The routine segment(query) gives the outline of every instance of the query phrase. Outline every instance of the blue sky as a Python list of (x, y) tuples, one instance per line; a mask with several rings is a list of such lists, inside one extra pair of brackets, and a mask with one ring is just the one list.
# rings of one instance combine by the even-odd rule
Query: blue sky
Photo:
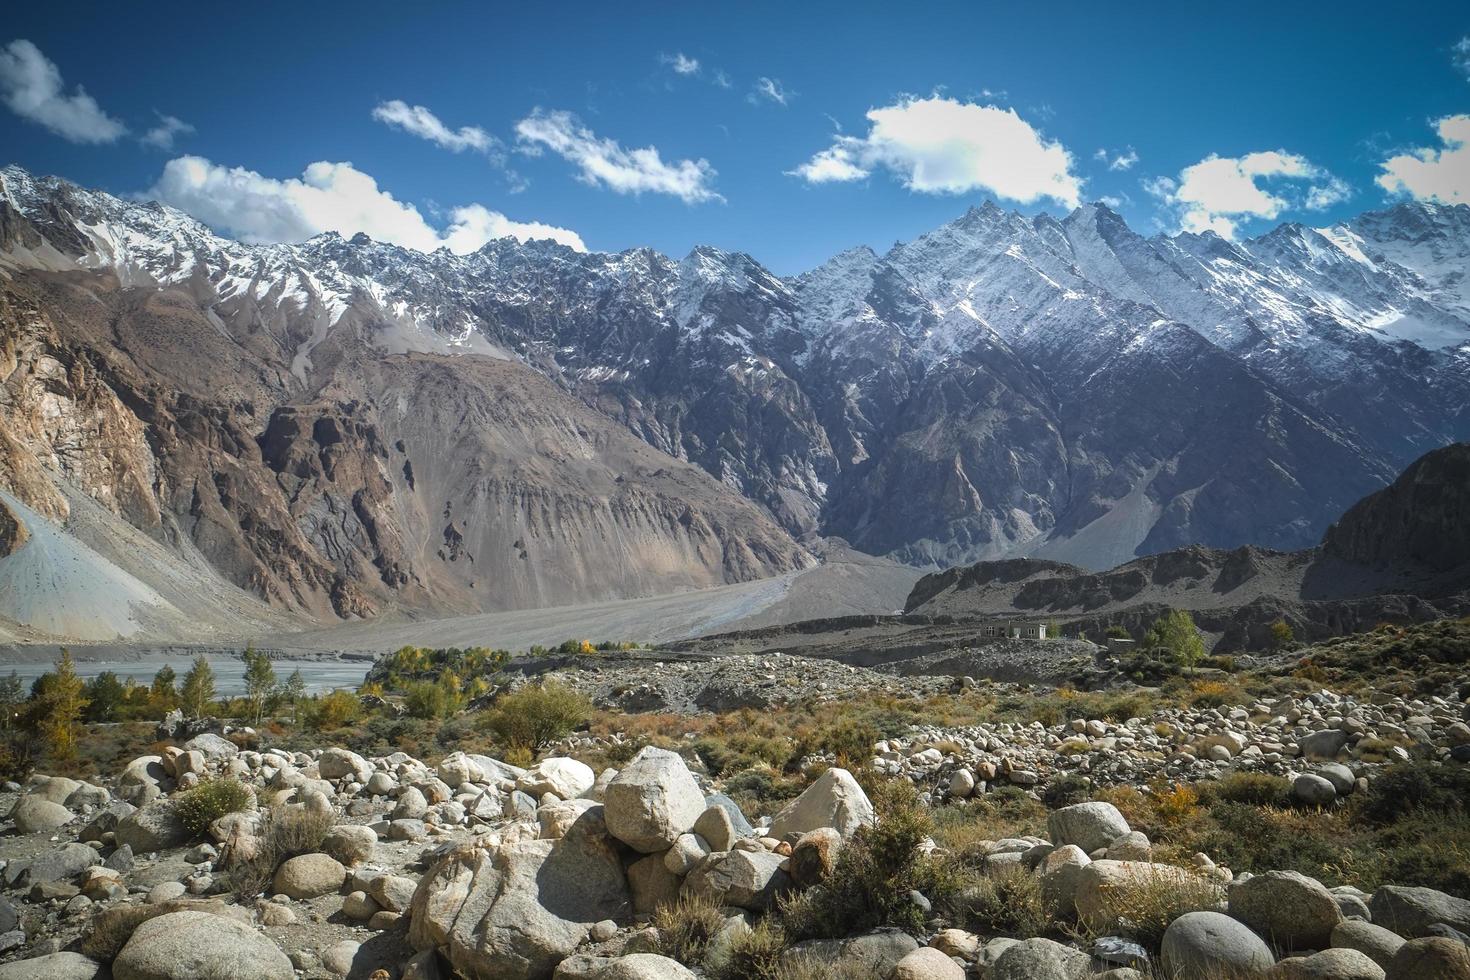
[(751, 253), (779, 273), (796, 273), (858, 243), (882, 249), (939, 225), (987, 198), (1028, 213), (1106, 198), (1141, 232), (1209, 229), (1243, 238), (1285, 219), (1321, 224), (1404, 197), (1470, 202), (1470, 63), (1470, 8), (1461, 3), (1419, 4), (1396, 17), (1368, 4), (809, 4), (254, 5), (151, 4), (126, 14), (109, 5), (60, 16), (42, 4), (10, 10), (0, 31), (0, 160), (123, 194), (158, 194), (229, 233), (252, 240), (291, 239), (329, 228), (464, 252), (493, 235), (548, 236), (602, 251), (647, 245), (679, 257), (699, 242)]

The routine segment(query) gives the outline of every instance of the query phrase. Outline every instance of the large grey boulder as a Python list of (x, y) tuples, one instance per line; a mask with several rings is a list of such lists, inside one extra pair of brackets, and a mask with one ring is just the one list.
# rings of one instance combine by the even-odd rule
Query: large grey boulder
[(1083, 871), (1091, 862), (1086, 852), (1076, 845), (1067, 844), (1060, 847), (1050, 853), (1043, 859), (1039, 868), (1043, 898), (1056, 912), (1059, 917), (1069, 918), (1076, 913), (1076, 896)]
[(28, 794), (17, 801), (10, 815), (19, 833), (29, 833), (49, 831), (61, 827), (75, 819), (75, 815), (66, 806), (36, 794)]
[(1430, 888), (1388, 885), (1381, 887), (1375, 891), (1369, 903), (1374, 922), (1406, 938), (1418, 938), (1430, 935), (1429, 926), (1443, 924), (1465, 933), (1470, 933), (1470, 902)]
[(1333, 759), (1349, 740), (1348, 733), (1335, 729), (1315, 732), (1305, 736), (1297, 742), (1302, 755), (1308, 758), (1320, 758)]
[(1353, 949), (1333, 948), (1310, 955), (1293, 957), (1281, 960), (1266, 976), (1267, 980), (1384, 980), (1384, 969), (1363, 953)]
[(594, 924), (606, 919), (625, 921), (631, 912), (628, 889), (620, 858), (605, 836), (577, 833), (558, 840), (532, 839), (492, 847), (460, 849), (445, 856), (421, 879), (412, 901), (409, 938), (416, 950), (440, 948), (465, 980), (540, 980), (551, 975), (557, 964), (586, 939)]
[(196, 736), (183, 744), (182, 749), (187, 752), (197, 751), (203, 754), (206, 759), (213, 761), (227, 760), (236, 757), (240, 751), (238, 747), (227, 739), (217, 734), (207, 732)]
[(1091, 974), (1089, 956), (1081, 951), (1045, 938), (1032, 938), (1013, 944), (994, 961), (987, 980), (1081, 980)]
[(73, 842), (51, 848), (36, 855), (30, 862), (27, 873), (28, 881), (33, 884), (43, 882), (66, 881), (76, 877), (89, 867), (102, 863), (98, 853), (86, 844)]
[(1470, 948), (1461, 942), (1443, 937), (1424, 937), (1407, 941), (1394, 956), (1385, 970), (1385, 980), (1470, 980)]
[(673, 844), (681, 834), (689, 830), (705, 809), (704, 795), (680, 755), (651, 745), (641, 750), (632, 760), (607, 786), (604, 797), (605, 817), (608, 832), (637, 851), (648, 853), (665, 850)]
[(176, 816), (173, 802), (157, 798), (119, 820), (115, 828), (117, 843), (130, 845), (134, 853), (139, 855), (184, 845), (190, 841), (190, 835)]
[(821, 827), (830, 827), (846, 838), (860, 827), (874, 825), (876, 817), (872, 803), (849, 771), (834, 767), (825, 772), (773, 818), (768, 833), (772, 838), (783, 839), (790, 835), (801, 835)]
[(326, 853), (309, 853), (288, 859), (276, 871), (273, 882), (274, 892), (299, 900), (314, 898), (338, 892), (346, 878), (347, 872), (343, 865)]
[(896, 964), (889, 976), (889, 980), (965, 980), (966, 970), (947, 955), (934, 947), (922, 947), (906, 955)]
[(1306, 773), (1297, 776), (1292, 785), (1292, 795), (1297, 801), (1310, 806), (1326, 806), (1332, 804), (1337, 796), (1337, 791), (1333, 783), (1323, 776), (1312, 773)]
[(325, 780), (335, 780), (350, 776), (361, 782), (366, 782), (373, 772), (373, 766), (361, 756), (344, 748), (335, 747), (325, 750), (317, 761), (319, 775)]
[(229, 918), (204, 912), (180, 911), (157, 916), (138, 925), (112, 965), (114, 980), (200, 980), (204, 978), (250, 978), (254, 980), (294, 980), (295, 972), (289, 959), (272, 941), (249, 926)]
[(1262, 971), (1271, 967), (1276, 960), (1265, 942), (1241, 922), (1225, 914), (1209, 911), (1195, 911), (1184, 914), (1169, 924), (1163, 936), (1161, 954), (1165, 975), (1179, 980), (1218, 973)]
[(64, 951), (29, 959), (0, 964), (0, 980), (92, 980), (105, 972), (101, 964), (79, 953)]
[(31, 784), (27, 791), (27, 795), (36, 797), (60, 804), (64, 804), (70, 796), (84, 784), (80, 782), (67, 777), (57, 776), (35, 775), (32, 779)]
[(619, 957), (593, 974), (594, 980), (697, 980), (696, 974), (675, 960), (661, 955), (649, 953), (636, 953)]
[(781, 867), (786, 858), (772, 852), (738, 850), (729, 852), (722, 857), (715, 855), (687, 876), (683, 893), (711, 898), (719, 905), (734, 906), (753, 911), (763, 911), (772, 908), (776, 899), (791, 887), (790, 877)]
[(1354, 949), (1367, 955), (1380, 966), (1386, 968), (1389, 962), (1405, 942), (1404, 938), (1390, 930), (1371, 922), (1349, 919), (1341, 923), (1332, 930), (1331, 947)]
[(552, 757), (540, 761), (517, 780), (517, 788), (538, 799), (546, 793), (553, 793), (563, 800), (575, 799), (591, 788), (596, 780), (596, 773), (586, 764), (574, 759), (563, 757)]
[(1319, 881), (1292, 871), (1272, 871), (1256, 875), (1245, 881), (1234, 884), (1229, 890), (1228, 913), (1243, 922), (1267, 940), (1284, 949), (1322, 949), (1328, 945), (1333, 929), (1344, 919), (1335, 898)]
[(1058, 846), (1069, 844), (1079, 846), (1086, 854), (1106, 847), (1113, 841), (1131, 832), (1126, 820), (1112, 803), (1095, 801), (1080, 803), (1055, 810), (1048, 817), (1048, 832), (1052, 843)]

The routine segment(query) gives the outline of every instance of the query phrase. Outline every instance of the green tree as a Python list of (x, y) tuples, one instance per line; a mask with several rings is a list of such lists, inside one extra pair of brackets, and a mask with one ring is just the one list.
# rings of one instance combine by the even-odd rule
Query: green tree
[(281, 700), (292, 705), (292, 723), (297, 724), (299, 720), (300, 703), (306, 698), (307, 688), (304, 678), (298, 667), (289, 675), (287, 679), (280, 687), (278, 693)]
[(1201, 634), (1190, 613), (1184, 610), (1172, 610), (1159, 618), (1150, 629), (1144, 640), (1145, 647), (1167, 651), (1179, 665), (1187, 670), (1193, 669), (1205, 656), (1205, 650)]
[(149, 697), (156, 707), (164, 714), (178, 706), (179, 695), (176, 686), (176, 673), (172, 666), (166, 664), (155, 674), (150, 687)]
[(53, 757), (59, 760), (68, 760), (74, 757), (80, 730), (80, 721), (87, 704), (84, 694), (84, 682), (78, 677), (69, 651), (63, 648), (55, 670), (39, 679), (36, 686), (41, 694), (31, 704), (36, 727)]
[(196, 657), (185, 677), (180, 692), (181, 707), (187, 716), (193, 718), (203, 717), (216, 697), (214, 673), (206, 658), (201, 655)]
[(1291, 646), (1295, 640), (1294, 632), (1290, 624), (1283, 619), (1279, 619), (1270, 625), (1270, 645), (1273, 650), (1283, 650)]
[(263, 652), (254, 650), (253, 646), (247, 645), (243, 658), (245, 666), (244, 677), (247, 701), (254, 725), (258, 726), (277, 686), (277, 679), (269, 656)]
[(84, 695), (88, 702), (85, 716), (88, 721), (104, 722), (116, 720), (125, 700), (127, 690), (112, 671), (105, 671), (85, 684)]
[(1125, 639), (1131, 639), (1131, 636), (1126, 628), (1117, 624), (1112, 624), (1107, 627), (1104, 635), (1108, 638)]
[(7, 677), (0, 677), (0, 714), (4, 714), (0, 722), (6, 730), (13, 729), (25, 700), (25, 692), (23, 684), (17, 673), (13, 670)]

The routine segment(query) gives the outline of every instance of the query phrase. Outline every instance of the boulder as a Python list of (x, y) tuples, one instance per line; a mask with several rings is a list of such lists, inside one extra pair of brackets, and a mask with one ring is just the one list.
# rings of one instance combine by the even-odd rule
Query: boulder
[(397, 913), (406, 912), (410, 908), (418, 883), (410, 878), (389, 874), (382, 874), (372, 879), (367, 889), (370, 896), (385, 910)]
[(1242, 923), (1227, 915), (1211, 911), (1194, 911), (1182, 915), (1169, 924), (1162, 939), (1161, 958), (1165, 975), (1179, 980), (1218, 973), (1264, 971), (1273, 965), (1275, 958), (1263, 940)]
[(79, 953), (63, 951), (28, 959), (0, 964), (0, 980), (93, 980), (100, 975), (105, 976), (106, 972), (101, 964)]
[(421, 880), (412, 901), (409, 940), (418, 951), (441, 947), (456, 971), (467, 980), (539, 980), (550, 976), (556, 965), (587, 938), (594, 924), (606, 919), (625, 921), (631, 911), (627, 883), (618, 854), (607, 838), (592, 834), (573, 834), (558, 840), (523, 840), (498, 846), (462, 848), (445, 855)]
[(1334, 927), (1344, 919), (1333, 895), (1319, 881), (1292, 871), (1272, 871), (1256, 875), (1245, 881), (1234, 884), (1229, 891), (1228, 913), (1283, 949), (1322, 949), (1328, 945)]
[(1470, 948), (1461, 942), (1442, 937), (1426, 937), (1409, 940), (1394, 955), (1385, 970), (1385, 980), (1470, 980)]
[(930, 939), (929, 945), (950, 956), (959, 957), (968, 961), (974, 961), (980, 952), (980, 939), (976, 934), (955, 928), (942, 929)]
[(1068, 844), (1060, 847), (1050, 853), (1042, 860), (1039, 870), (1041, 877), (1041, 887), (1044, 900), (1055, 909), (1058, 917), (1069, 918), (1076, 914), (1076, 893), (1081, 881), (1082, 872), (1091, 862), (1087, 854), (1079, 846)]
[(805, 889), (824, 882), (834, 870), (844, 840), (835, 828), (823, 827), (808, 832), (802, 835), (793, 847), (790, 859), (789, 870), (796, 888)]
[(1081, 980), (1090, 976), (1091, 959), (1086, 953), (1045, 938), (1032, 938), (1012, 944), (995, 960), (988, 975), (988, 980)]
[(675, 905), (678, 901), (683, 880), (667, 868), (662, 853), (642, 856), (627, 867), (626, 874), (634, 913), (639, 916), (651, 916), (658, 908)]
[(373, 772), (373, 767), (361, 756), (344, 748), (333, 747), (324, 751), (317, 761), (320, 777), (327, 780), (336, 780), (350, 776), (360, 782), (366, 782)]
[(1266, 980), (1384, 980), (1384, 969), (1364, 954), (1356, 950), (1333, 948), (1307, 956), (1290, 957), (1281, 961), (1265, 975)]
[(685, 880), (683, 893), (708, 897), (720, 905), (728, 905), (755, 911), (764, 911), (772, 908), (777, 898), (791, 887), (790, 877), (782, 868), (785, 858), (781, 855), (765, 851), (734, 850), (721, 857), (714, 855), (705, 863), (691, 872)]
[(1349, 740), (1348, 733), (1334, 729), (1310, 733), (1297, 741), (1298, 747), (1304, 757), (1333, 759)]
[(641, 750), (633, 759), (607, 786), (604, 799), (606, 825), (610, 834), (639, 852), (648, 853), (665, 850), (683, 833), (689, 830), (706, 808), (704, 796), (680, 755), (649, 745)]
[(674, 959), (651, 953), (633, 953), (616, 959), (593, 974), (594, 980), (697, 980), (696, 974)]
[(889, 976), (890, 980), (965, 980), (966, 970), (947, 955), (934, 947), (922, 947), (905, 955), (894, 967)]
[(1470, 901), (1454, 897), (1430, 888), (1388, 885), (1381, 887), (1375, 891), (1369, 903), (1374, 922), (1406, 938), (1418, 938), (1430, 935), (1429, 927), (1438, 924), (1445, 924), (1458, 931), (1470, 933)]
[(1389, 962), (1405, 941), (1403, 937), (1379, 925), (1364, 921), (1348, 919), (1334, 927), (1331, 937), (1331, 947), (1353, 949), (1365, 954), (1380, 966), (1386, 969)]
[(183, 744), (182, 749), (186, 752), (198, 751), (208, 760), (215, 761), (233, 759), (239, 754), (239, 748), (233, 743), (217, 734), (207, 732), (196, 736)]
[(27, 872), (28, 881), (32, 884), (72, 880), (88, 868), (101, 862), (97, 852), (85, 844), (73, 842), (50, 848), (36, 855), (30, 862)]
[(46, 832), (61, 827), (75, 819), (75, 815), (59, 802), (54, 802), (40, 795), (30, 794), (20, 798), (11, 811), (10, 818), (15, 824), (17, 832), (22, 833)]
[(799, 975), (802, 967), (819, 976), (832, 972), (842, 976), (885, 978), (903, 958), (919, 946), (914, 938), (896, 929), (880, 929), (856, 936), (834, 940), (814, 940), (798, 943), (781, 954), (781, 964)]
[(862, 826), (872, 826), (876, 818), (872, 804), (854, 777), (846, 769), (832, 768), (825, 772), (773, 818), (768, 833), (772, 838), (783, 839), (790, 835), (800, 835), (822, 827), (831, 827), (845, 838)]
[(113, 963), (112, 970), (115, 980), (198, 980), (211, 977), (248, 977), (252, 980), (294, 980), (295, 972), (289, 959), (273, 942), (250, 927), (233, 919), (198, 911), (178, 911), (157, 916), (139, 924)]
[(1076, 804), (1055, 810), (1048, 816), (1048, 832), (1052, 843), (1058, 846), (1070, 844), (1077, 846), (1087, 853), (1106, 847), (1113, 841), (1131, 832), (1128, 823), (1113, 804), (1095, 801)]
[(347, 872), (343, 865), (329, 855), (322, 853), (309, 853), (288, 859), (276, 870), (273, 882), (273, 891), (298, 900), (308, 899), (338, 892), (346, 878)]
[(140, 855), (183, 845), (190, 841), (191, 835), (176, 816), (173, 803), (165, 799), (155, 799), (119, 820), (115, 828), (116, 841), (120, 844), (128, 844), (136, 855)]
[(1297, 775), (1292, 784), (1292, 795), (1297, 801), (1310, 806), (1327, 806), (1334, 802), (1337, 796), (1337, 791), (1333, 783), (1322, 776), (1312, 773)]
[(597, 776), (590, 767), (578, 760), (562, 757), (550, 757), (536, 764), (517, 780), (517, 788), (539, 799), (546, 793), (553, 793), (563, 800), (575, 799), (591, 788)]
[(349, 825), (334, 826), (322, 840), (322, 851), (344, 865), (349, 866), (361, 865), (371, 861), (377, 840), (377, 834), (372, 828), (365, 825)]
[(706, 840), (713, 851), (726, 851), (732, 848), (736, 840), (740, 839), (745, 835), (738, 831), (728, 811), (722, 806), (708, 806), (693, 825), (692, 832)]

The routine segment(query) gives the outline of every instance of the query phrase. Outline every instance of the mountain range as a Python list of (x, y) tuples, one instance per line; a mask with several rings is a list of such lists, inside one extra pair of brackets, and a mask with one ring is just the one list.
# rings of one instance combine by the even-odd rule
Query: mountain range
[[(811, 566), (826, 537), (929, 569), (1023, 556), (1100, 569), (1183, 546), (1311, 548), (1337, 516), (1427, 451), (1470, 436), (1470, 206), (1404, 203), (1325, 229), (1286, 224), (1247, 242), (1193, 234), (1140, 236), (1103, 204), (1031, 218), (987, 204), (885, 254), (854, 248), (797, 277), (778, 277), (749, 256), (701, 245), (679, 261), (644, 248), (612, 254), (502, 238), (467, 256), (326, 234), (295, 245), (238, 243), (170, 207), (91, 191), (12, 167), (0, 171), (0, 581), (14, 584), (0, 629), (57, 635), (183, 632), (200, 623), (459, 613), (641, 595), (777, 575)], [(116, 599), (114, 612), (82, 624), (58, 597), (82, 581)]]

